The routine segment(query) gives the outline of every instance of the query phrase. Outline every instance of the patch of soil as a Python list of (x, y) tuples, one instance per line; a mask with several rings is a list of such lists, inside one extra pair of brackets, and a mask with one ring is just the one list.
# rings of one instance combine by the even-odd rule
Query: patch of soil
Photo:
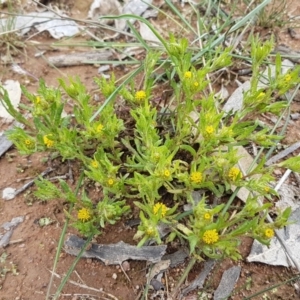
[[(66, 205), (56, 200), (49, 202), (43, 203), (34, 198), (29, 190), (9, 201), (0, 200), (0, 225), (18, 216), (25, 216), (24, 222), (18, 225), (14, 231), (9, 245), (4, 249), (0, 249), (0, 255), (7, 253), (6, 262), (0, 262), (0, 300), (20, 300), (45, 299), (58, 243), (64, 225)], [(106, 292), (121, 300), (140, 299), (146, 280), (147, 266), (145, 262), (128, 261), (130, 268), (125, 276), (120, 266), (106, 266), (101, 262), (94, 259), (80, 259), (71, 277), (75, 284), (67, 283), (60, 299), (113, 299)], [(53, 51), (69, 53), (74, 50), (69, 48), (63, 49), (49, 47), (53, 40), (45, 33), (32, 38), (26, 49), (20, 49), (19, 55), (15, 57), (15, 62), (35, 77), (16, 74), (11, 70), (10, 65), (2, 66), (1, 82), (7, 79), (14, 79), (25, 85), (31, 92), (36, 91), (38, 83), (34, 78), (43, 78), (49, 86), (58, 86), (57, 78), (78, 75), (88, 90), (95, 91), (96, 86), (93, 82), (93, 77), (98, 75), (98, 66), (86, 65), (57, 69), (51, 68), (43, 57), (34, 57), (37, 52), (47, 49), (47, 56)], [(211, 299), (213, 291), (217, 288), (223, 272), (231, 266), (239, 264), (242, 270), (233, 295), (231, 299), (238, 300), (293, 277), (294, 270), (287, 268), (270, 266), (257, 263), (235, 262), (224, 260), (215, 267), (201, 291), (195, 291), (185, 299)], [(47, 164), (42, 161), (48, 156), (44, 153), (21, 158), (13, 147), (6, 155), (0, 158), (0, 189), (10, 186), (18, 189), (26, 182), (35, 177), (47, 168)], [(121, 240), (130, 244), (134, 244), (133, 237), (136, 229), (127, 228), (123, 219), (115, 226), (108, 226), (97, 241), (99, 243), (113, 243)], [(293, 284), (286, 284), (258, 296), (253, 299), (299, 299)], [(63, 252), (60, 256), (56, 273), (60, 278), (55, 277), (51, 292), (55, 293), (60, 282), (74, 261), (74, 257)], [(188, 261), (167, 271), (165, 277), (165, 282), (170, 293), (187, 265)], [(83, 11), (87, 11), (86, 1), (63, 1), (68, 7), (72, 8), (73, 16), (84, 17)], [(285, 142), (289, 144), (299, 140), (299, 120), (290, 126)], [(293, 40), (285, 31), (280, 33), (278, 39), (296, 50), (300, 51), (300, 44), (299, 40)], [(190, 273), (186, 283), (192, 281), (201, 271), (204, 263), (197, 263)], [(244, 239), (241, 246), (243, 257), (247, 256), (251, 248), (252, 240)], [(54, 222), (47, 226), (41, 227), (38, 222), (42, 218), (50, 218)], [(290, 1), (290, 7), (293, 11), (300, 10), (298, 0)], [(79, 284), (84, 284), (100, 291), (83, 289)], [(294, 104), (293, 111), (300, 112), (299, 106)], [(7, 129), (7, 124), (2, 123), (2, 130)], [(201, 298), (203, 290), (206, 294), (206, 298)], [(127, 71), (115, 69), (121, 74)], [(14, 275), (10, 270), (17, 270)], [(5, 274), (5, 267), (9, 271)]]

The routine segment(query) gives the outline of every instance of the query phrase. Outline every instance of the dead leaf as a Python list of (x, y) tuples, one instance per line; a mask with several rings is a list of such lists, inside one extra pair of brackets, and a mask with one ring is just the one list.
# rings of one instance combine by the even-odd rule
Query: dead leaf
[(170, 265), (170, 260), (163, 260), (157, 263), (152, 267), (150, 271), (147, 275), (148, 281), (150, 282), (155, 276), (164, 271), (167, 270)]

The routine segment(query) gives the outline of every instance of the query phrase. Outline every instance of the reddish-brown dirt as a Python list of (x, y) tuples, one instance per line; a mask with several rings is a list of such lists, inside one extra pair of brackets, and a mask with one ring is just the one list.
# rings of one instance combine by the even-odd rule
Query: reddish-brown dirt
[[(0, 200), (0, 225), (18, 216), (25, 216), (24, 222), (15, 229), (11, 238), (11, 243), (5, 248), (0, 250), (0, 255), (7, 253), (6, 262), (0, 262), (0, 300), (20, 300), (45, 299), (58, 243), (64, 225), (66, 205), (56, 200), (46, 203), (42, 202), (32, 196), (31, 191), (33, 187), (9, 201)], [(90, 287), (112, 294), (116, 299), (123, 300), (139, 299), (146, 280), (147, 266), (145, 262), (129, 261), (130, 269), (127, 273), (130, 281), (126, 278), (119, 266), (105, 266), (102, 262), (92, 259), (81, 259), (77, 265), (70, 279), (79, 284), (85, 284)], [(188, 299), (211, 299), (213, 291), (217, 288), (223, 273), (228, 267), (239, 264), (242, 268), (241, 274), (231, 299), (238, 300), (293, 277), (295, 270), (281, 267), (274, 267), (257, 263), (237, 262), (226, 260), (221, 262), (215, 267), (201, 291), (195, 291)], [(89, 90), (94, 91), (93, 77), (98, 76), (98, 66), (86, 65), (56, 69), (49, 66), (46, 59), (33, 56), (41, 49), (47, 49), (45, 57), (53, 54), (49, 46), (54, 41), (48, 34), (44, 33), (36, 36), (26, 43), (26, 49), (21, 49), (18, 55), (13, 58), (24, 69), (37, 78), (44, 78), (49, 86), (58, 86), (57, 78), (78, 75)], [(0, 157), (0, 188), (10, 187), (19, 188), (26, 182), (35, 177), (47, 168), (47, 163), (43, 162), (47, 154), (38, 154), (30, 156), (20, 156), (12, 146), (5, 156)], [(102, 243), (113, 243), (121, 240), (130, 244), (135, 244), (132, 238), (136, 229), (131, 229), (125, 226), (123, 219), (114, 226), (109, 226), (96, 241)], [(76, 285), (68, 283), (63, 290), (61, 299), (113, 299), (100, 292), (84, 289)], [(32, 92), (37, 90), (38, 82), (29, 76), (19, 75), (12, 71), (9, 64), (1, 66), (1, 82), (10, 79), (17, 80)], [(293, 284), (285, 284), (254, 299), (299, 299)], [(51, 294), (55, 292), (62, 278), (66, 273), (75, 258), (63, 252), (60, 256), (56, 272), (60, 279), (55, 276)], [(88, 9), (90, 1), (62, 1), (71, 11), (73, 17), (84, 18)], [(170, 292), (187, 265), (188, 259), (185, 263), (165, 272)], [(278, 41), (300, 51), (300, 42), (291, 38), (284, 29), (276, 30)], [(285, 142), (289, 144), (299, 140), (299, 122), (289, 127)], [(246, 239), (242, 242), (241, 251), (244, 257), (248, 256), (253, 240)], [(194, 279), (202, 269), (204, 263), (197, 263), (188, 277), (187, 283)], [(289, 6), (294, 15), (300, 12), (300, 7), (298, 0), (294, 0)], [(38, 222), (44, 216), (54, 221), (51, 225), (41, 227)], [(55, 48), (60, 52), (69, 52), (75, 50), (70, 48)], [(299, 104), (293, 103), (293, 112), (300, 112)], [(54, 175), (64, 175), (59, 166)], [(2, 130), (7, 128), (7, 124), (2, 124)], [(76, 166), (72, 166), (75, 176)], [(204, 290), (207, 296), (201, 296)], [(121, 74), (122, 70), (115, 69)], [(13, 275), (12, 269), (17, 270)], [(70, 228), (67, 232), (74, 232)], [(5, 267), (8, 271), (5, 275)]]

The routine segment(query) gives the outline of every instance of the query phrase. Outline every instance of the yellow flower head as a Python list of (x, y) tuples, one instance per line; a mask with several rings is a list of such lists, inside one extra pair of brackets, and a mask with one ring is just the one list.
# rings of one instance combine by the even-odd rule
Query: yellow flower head
[(168, 178), (169, 178), (171, 174), (169, 170), (167, 169), (166, 168), (163, 172), (163, 177), (167, 179)]
[(168, 208), (162, 203), (159, 202), (155, 204), (153, 208), (153, 211), (154, 215), (157, 215), (160, 210), (161, 216), (162, 217), (164, 217), (166, 214), (168, 210)]
[(94, 159), (91, 163), (91, 165), (93, 168), (97, 168), (99, 165), (99, 163), (95, 160)]
[(204, 232), (202, 239), (206, 244), (212, 244), (216, 243), (219, 239), (219, 235), (216, 229), (212, 229), (214, 230), (208, 230)]
[(38, 96), (36, 96), (35, 100), (36, 104), (39, 104), (41, 101), (40, 97)]
[(159, 152), (155, 152), (153, 155), (154, 160), (157, 161), (160, 159), (160, 153)]
[(208, 212), (206, 212), (203, 217), (204, 217), (205, 220), (211, 220), (211, 216), (212, 217), (210, 213)]
[(210, 125), (211, 126), (206, 126), (205, 128), (205, 132), (209, 135), (211, 135), (214, 131), (214, 127)]
[(192, 183), (196, 183), (198, 184), (202, 182), (203, 177), (201, 172), (192, 172), (190, 176), (190, 180)]
[(25, 139), (24, 142), (27, 148), (27, 149), (31, 149), (34, 148), (35, 144), (35, 142), (33, 140), (29, 139)]
[(110, 178), (107, 180), (107, 183), (109, 186), (113, 186), (114, 184), (114, 179)]
[(79, 210), (77, 214), (77, 218), (81, 221), (83, 222), (87, 221), (91, 218), (91, 214), (89, 209), (85, 208), (83, 208)]
[(145, 232), (147, 236), (153, 237), (155, 234), (155, 228), (152, 227), (154, 226), (149, 226), (146, 230)]
[(240, 175), (241, 173), (240, 171), (237, 167), (233, 167), (229, 170), (228, 174), (228, 178), (233, 181), (236, 181)]
[(264, 189), (264, 191), (268, 193), (270, 191), (270, 187), (269, 186), (265, 186)]
[(192, 77), (192, 72), (188, 71), (184, 73), (184, 78), (189, 79), (193, 78)]
[(54, 143), (55, 142), (51, 139), (52, 135), (53, 134), (47, 134), (49, 135), (44, 135), (43, 138), (44, 144), (49, 148), (53, 147)]
[(260, 93), (257, 98), (260, 100), (264, 98), (265, 97), (265, 93), (264, 92), (260, 92)]
[(292, 77), (290, 74), (286, 74), (284, 77), (284, 81), (287, 83), (291, 81)]
[(101, 124), (99, 124), (96, 128), (96, 132), (99, 133), (101, 133), (103, 129), (103, 125)]
[(142, 101), (146, 99), (146, 95), (145, 91), (141, 90), (139, 92), (138, 90), (135, 94), (135, 99), (138, 101)]
[(199, 84), (196, 80), (193, 84), (196, 89), (199, 85)]
[(270, 228), (266, 228), (268, 229), (265, 229), (264, 233), (267, 238), (272, 238), (274, 235), (274, 230)]

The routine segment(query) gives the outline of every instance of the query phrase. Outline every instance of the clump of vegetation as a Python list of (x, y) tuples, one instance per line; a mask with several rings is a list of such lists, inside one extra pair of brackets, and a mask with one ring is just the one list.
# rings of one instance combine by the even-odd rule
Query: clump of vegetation
[[(238, 146), (252, 143), (264, 147), (270, 147), (282, 138), (266, 128), (260, 127), (256, 118), (263, 113), (279, 114), (287, 103), (274, 98), (285, 93), (299, 82), (298, 68), (284, 75), (278, 72), (268, 88), (259, 88), (260, 68), (272, 49), (272, 42), (262, 44), (254, 39), (252, 43), (252, 78), (250, 90), (245, 93), (242, 110), (229, 114), (222, 111), (220, 102), (214, 93), (207, 94), (208, 75), (231, 64), (230, 49), (217, 50), (214, 56), (201, 67), (194, 67), (186, 38), (177, 40), (172, 34), (165, 46), (165, 53), (149, 52), (140, 70), (144, 71), (142, 87), (137, 88), (133, 79), (117, 86), (114, 75), (111, 79), (95, 78), (100, 91), (107, 100), (100, 108), (78, 78), (70, 78), (68, 83), (61, 79), (59, 88), (48, 87), (42, 79), (37, 93), (31, 94), (23, 87), (23, 92), (31, 104), (23, 108), (31, 113), (32, 119), (27, 119), (13, 108), (5, 90), (2, 102), (10, 113), (20, 122), (26, 125), (25, 129), (17, 127), (9, 131), (7, 135), (21, 153), (26, 155), (41, 151), (55, 151), (65, 160), (73, 160), (79, 162), (85, 176), (101, 186), (103, 196), (99, 199), (91, 199), (83, 192), (80, 198), (63, 179), (58, 186), (45, 179), (36, 180), (36, 196), (43, 200), (60, 198), (73, 204), (73, 212), (67, 214), (81, 234), (89, 237), (100, 233), (107, 224), (114, 224), (129, 211), (132, 204), (139, 208), (141, 222), (135, 237), (140, 247), (150, 240), (167, 243), (177, 238), (188, 242), (191, 254), (200, 259), (205, 256), (213, 258), (230, 257), (237, 260), (241, 257), (238, 248), (241, 236), (248, 236), (268, 245), (276, 230), (286, 225), (290, 212), (289, 208), (282, 212), (278, 211), (274, 223), (267, 223), (266, 216), (273, 204), (268, 200), (261, 206), (258, 201), (259, 196), (271, 200), (277, 193), (271, 186), (273, 166), (265, 167), (264, 160), (250, 170), (242, 170), (239, 165)], [(161, 77), (153, 76), (159, 69), (163, 70), (173, 91), (173, 97), (165, 106), (159, 106), (153, 99)], [(232, 213), (233, 198), (227, 199), (233, 188), (245, 188), (250, 191), (247, 201), (242, 207), (235, 207), (236, 212)], [(170, 232), (163, 242), (159, 229), (161, 224), (169, 225)], [(285, 161), (285, 166), (295, 169), (299, 168), (299, 161)], [(129, 113), (121, 113), (116, 108), (117, 102), (129, 108)], [(71, 103), (73, 107), (73, 115), (66, 115), (63, 109)], [(194, 191), (202, 190), (204, 195), (200, 200), (194, 199)], [(277, 69), (280, 70), (281, 62), (278, 56), (276, 60)], [(212, 201), (215, 196), (219, 201)]]
[[(1, 18), (0, 23), (0, 50), (3, 56), (5, 54), (7, 63), (10, 58), (20, 53), (26, 46), (18, 32), (15, 27), (16, 19), (15, 14), (14, 16), (16, 6), (16, 2), (7, 1), (6, 5), (9, 12), (7, 18)], [(0, 3), (0, 8), (4, 4)]]

